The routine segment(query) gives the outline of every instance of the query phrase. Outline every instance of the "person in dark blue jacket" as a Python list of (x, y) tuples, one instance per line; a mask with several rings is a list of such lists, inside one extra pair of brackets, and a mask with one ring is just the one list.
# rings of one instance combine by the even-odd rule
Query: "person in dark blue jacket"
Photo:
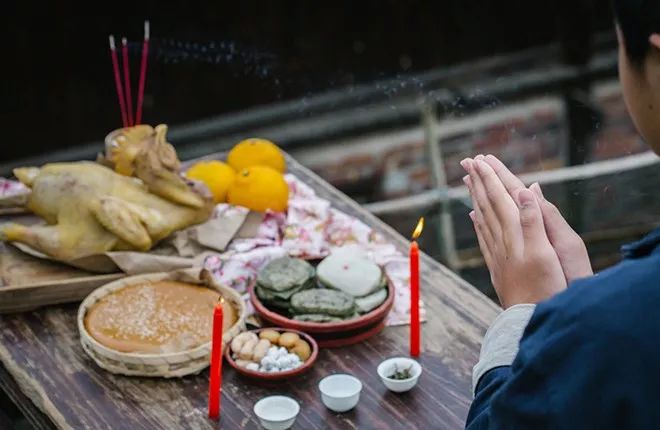
[[(538, 183), (527, 188), (496, 157), (479, 155), (461, 162), (468, 173), (464, 179), (471, 193), (474, 210), (470, 215), (495, 289), (504, 310), (496, 319), (484, 337), (479, 360), (473, 371), (474, 399), (465, 425), (469, 429), (660, 429), (660, 228), (640, 241), (623, 247), (623, 262), (594, 276), (583, 242), (562, 217), (556, 207), (546, 200)], [(660, 0), (613, 0), (620, 51), (619, 71), (625, 100), (632, 118), (643, 138), (656, 153), (660, 153)], [(650, 195), (649, 199), (659, 199), (660, 195)]]

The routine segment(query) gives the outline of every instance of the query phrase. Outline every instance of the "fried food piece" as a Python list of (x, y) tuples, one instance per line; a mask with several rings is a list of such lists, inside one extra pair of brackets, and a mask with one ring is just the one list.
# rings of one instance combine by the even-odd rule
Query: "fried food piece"
[(265, 329), (260, 332), (259, 335), (260, 338), (269, 340), (272, 344), (277, 345), (279, 340), (280, 334), (278, 331), (271, 329)]
[(271, 346), (271, 342), (267, 339), (260, 339), (253, 351), (252, 360), (258, 363), (265, 357), (268, 351)]
[(292, 348), (295, 344), (300, 338), (298, 334), (297, 333), (289, 332), (285, 332), (280, 336), (279, 341), (279, 345), (288, 349)]
[(303, 339), (299, 339), (290, 350), (290, 352), (296, 354), (300, 358), (303, 363), (311, 356), (311, 348), (309, 344)]
[(232, 339), (231, 345), (231, 349), (233, 353), (238, 354), (242, 349), (245, 344), (246, 343), (251, 340), (256, 344), (258, 342), (258, 338), (256, 334), (252, 332), (244, 332), (239, 334)]

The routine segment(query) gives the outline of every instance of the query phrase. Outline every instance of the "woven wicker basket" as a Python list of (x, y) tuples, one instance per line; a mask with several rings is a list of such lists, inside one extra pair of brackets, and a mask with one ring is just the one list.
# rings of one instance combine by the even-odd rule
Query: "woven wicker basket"
[(141, 275), (124, 278), (105, 285), (92, 292), (80, 305), (77, 320), (82, 346), (85, 352), (102, 368), (112, 373), (133, 376), (160, 377), (170, 378), (199, 373), (210, 364), (211, 341), (186, 351), (174, 353), (152, 354), (123, 353), (109, 348), (96, 341), (87, 331), (84, 322), (85, 316), (89, 308), (102, 298), (118, 290), (140, 282), (168, 280), (185, 282), (200, 285), (205, 285), (216, 290), (237, 309), (238, 319), (234, 325), (223, 333), (223, 348), (235, 336), (245, 330), (245, 322), (247, 311), (245, 304), (240, 295), (234, 289), (215, 283), (210, 274), (206, 270), (198, 271), (188, 270), (178, 272)]

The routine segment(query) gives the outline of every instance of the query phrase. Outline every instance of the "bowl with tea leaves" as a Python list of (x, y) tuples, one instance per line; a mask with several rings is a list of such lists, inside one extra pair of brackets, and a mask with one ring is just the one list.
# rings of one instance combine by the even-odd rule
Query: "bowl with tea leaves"
[(400, 393), (411, 390), (417, 383), (422, 372), (422, 367), (417, 361), (406, 357), (394, 357), (381, 362), (377, 369), (378, 374), (385, 386), (391, 391)]

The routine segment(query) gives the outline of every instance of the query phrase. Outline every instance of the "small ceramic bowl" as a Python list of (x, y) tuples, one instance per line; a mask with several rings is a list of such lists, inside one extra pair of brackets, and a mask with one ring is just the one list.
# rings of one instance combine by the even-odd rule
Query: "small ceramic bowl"
[(268, 430), (283, 430), (288, 429), (293, 426), (296, 418), (300, 411), (300, 407), (297, 401), (289, 397), (276, 395), (263, 398), (256, 403), (253, 409), (263, 427)]
[[(410, 358), (404, 357), (395, 357), (384, 361), (377, 367), (377, 372), (385, 386), (390, 390), (394, 392), (405, 392), (411, 390), (417, 383), (422, 372), (422, 367), (418, 362)], [(400, 370), (407, 369), (411, 368), (411, 377), (403, 380), (393, 379), (390, 377), (395, 371)]]
[(259, 382), (267, 384), (301, 375), (310, 369), (313, 365), (318, 357), (319, 347), (315, 340), (310, 336), (305, 333), (291, 329), (285, 329), (273, 327), (250, 330), (258, 335), (260, 331), (267, 329), (272, 329), (281, 333), (288, 332), (292, 332), (297, 334), (310, 345), (311, 351), (310, 357), (300, 366), (294, 369), (280, 372), (269, 373), (247, 369), (238, 365), (232, 356), (231, 348), (225, 348), (224, 355), (228, 364), (240, 374), (248, 378), (254, 382)]
[(362, 388), (362, 384), (360, 380), (348, 374), (336, 374), (325, 377), (319, 382), (319, 389), (321, 393), (322, 401), (325, 406), (331, 410), (337, 412), (345, 412), (354, 408), (358, 402)]

